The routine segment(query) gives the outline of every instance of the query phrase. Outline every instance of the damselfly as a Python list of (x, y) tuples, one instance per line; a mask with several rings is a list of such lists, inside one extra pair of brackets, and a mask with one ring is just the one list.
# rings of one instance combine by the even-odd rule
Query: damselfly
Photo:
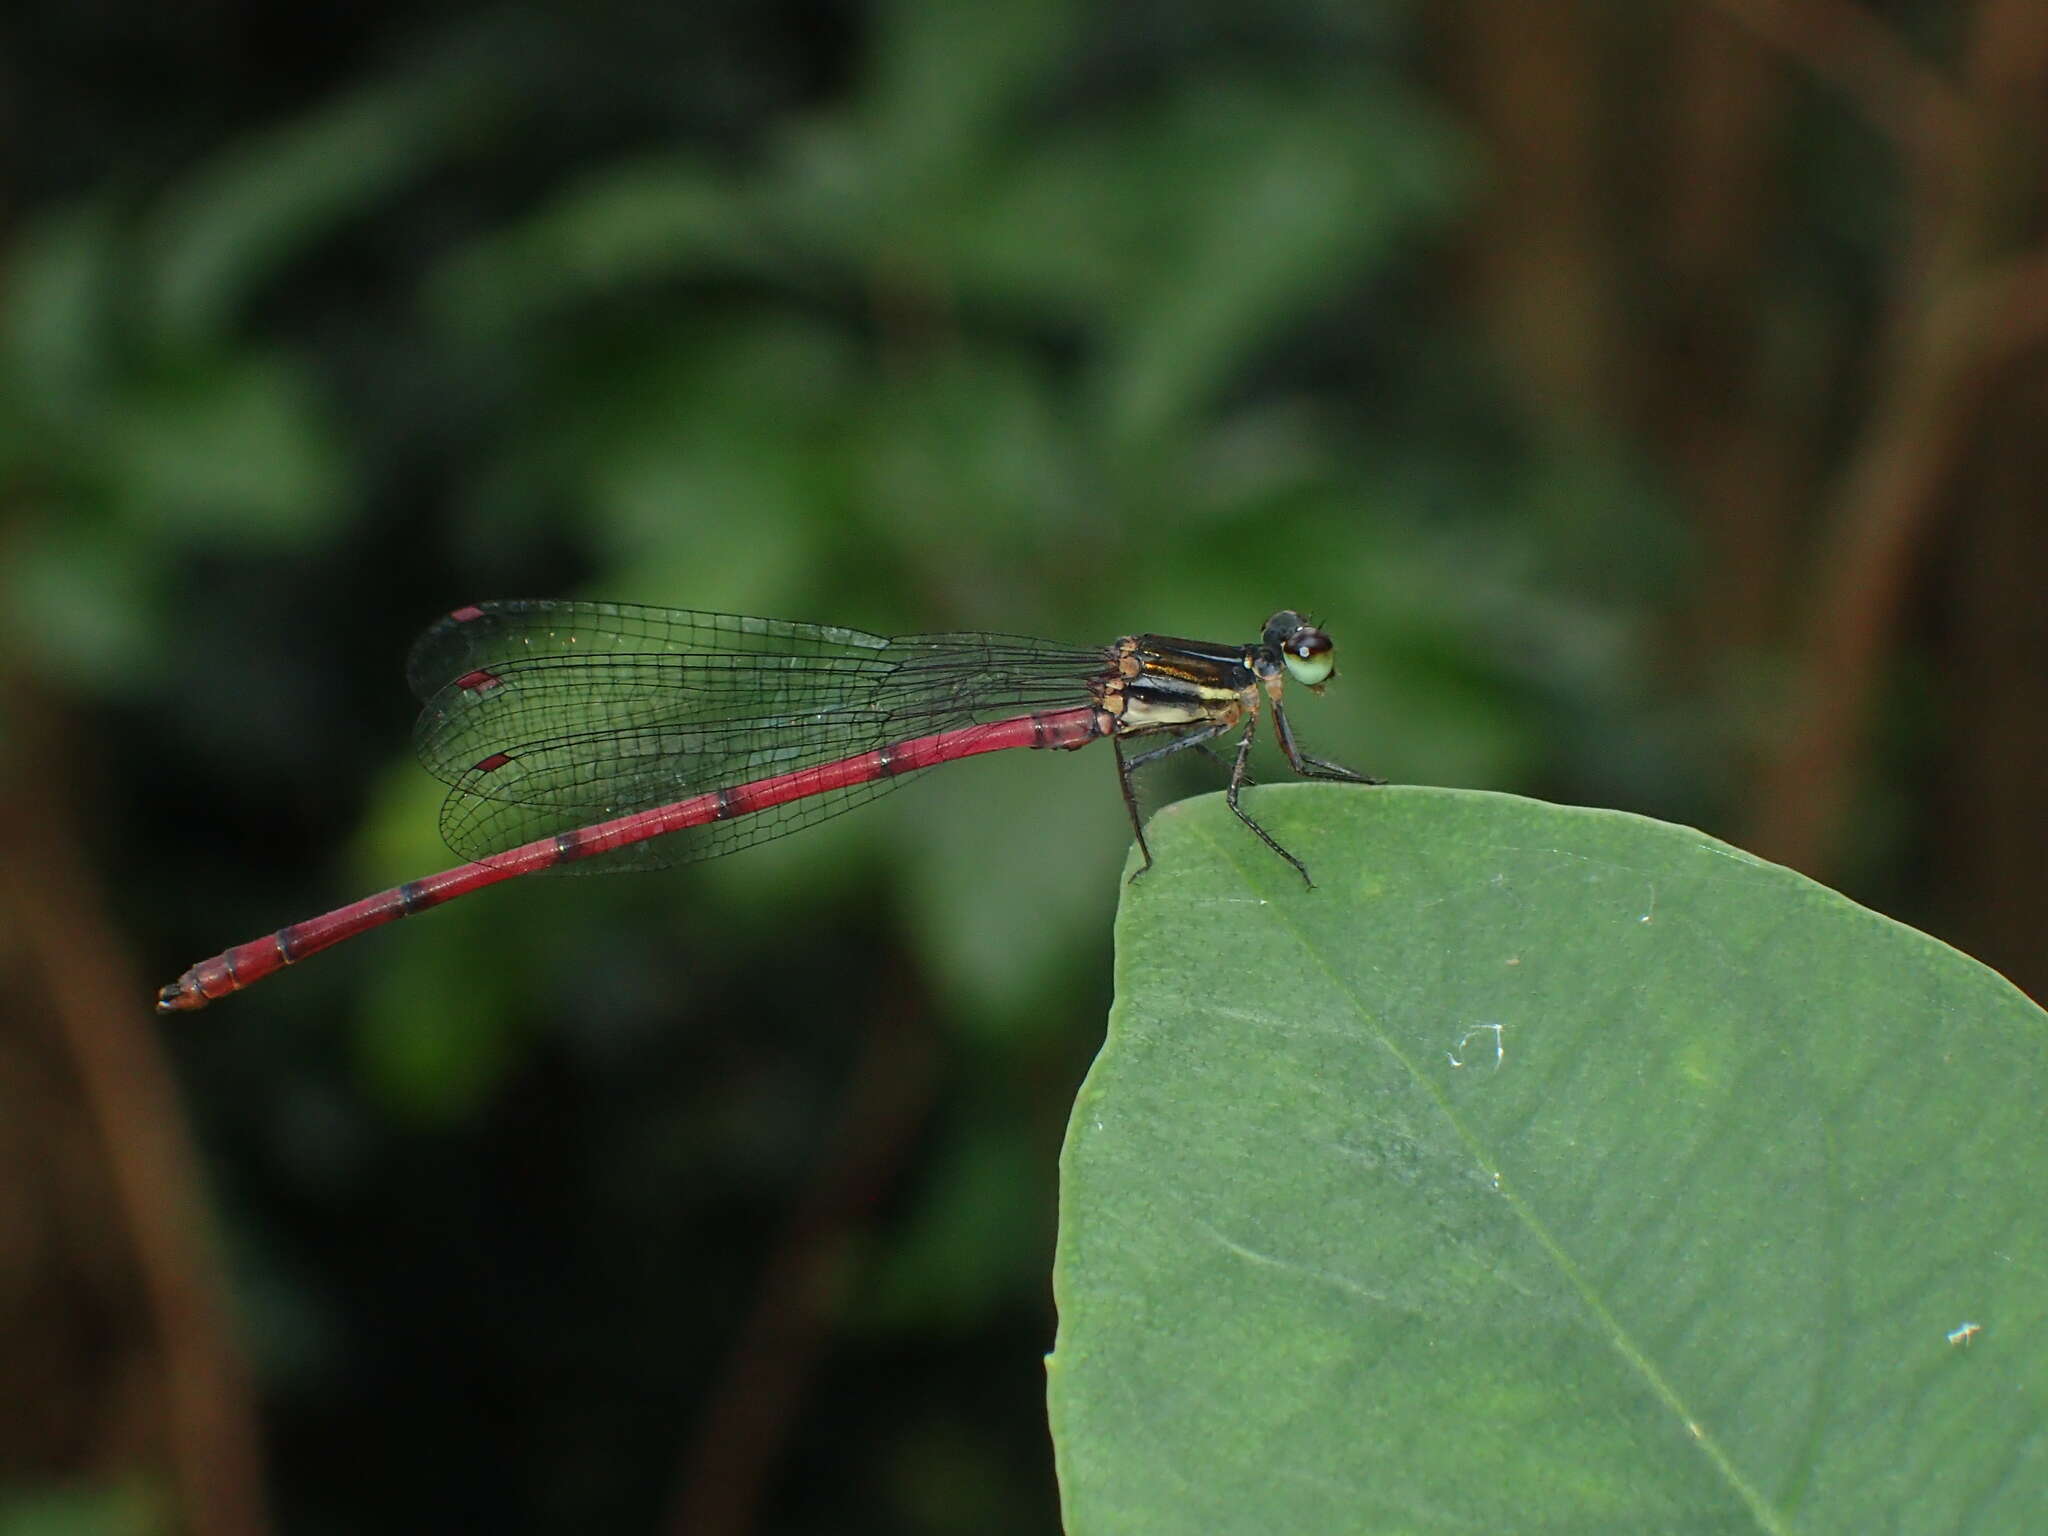
[[(1243, 824), (1308, 882), (1308, 870), (1246, 812), (1239, 800), (1261, 707), (1269, 708), (1278, 744), (1297, 775), (1369, 784), (1381, 782), (1300, 751), (1280, 702), (1289, 679), (1317, 692), (1336, 674), (1332, 641), (1293, 610), (1274, 614), (1256, 642), (1235, 645), (1135, 634), (1103, 648), (1074, 648), (1006, 634), (952, 633), (886, 638), (836, 626), (595, 602), (510, 600), (460, 608), (433, 625), (412, 648), (407, 676), (425, 706), (414, 733), (421, 764), (450, 785), (439, 826), (450, 847), (467, 861), (202, 960), (159, 993), (159, 1012), (192, 1011), (332, 944), (506, 879), (542, 870), (648, 868), (715, 857), (812, 825), (943, 762), (1015, 747), (1075, 749), (1107, 736), (1145, 870), (1152, 864), (1130, 775), (1135, 768), (1242, 728), (1229, 774), (1228, 803)], [(1126, 755), (1125, 737), (1163, 736), (1163, 743)]]

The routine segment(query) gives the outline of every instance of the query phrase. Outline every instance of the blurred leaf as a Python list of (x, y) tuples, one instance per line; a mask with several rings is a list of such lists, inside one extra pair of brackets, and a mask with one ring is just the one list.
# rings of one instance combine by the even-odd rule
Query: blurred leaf
[(1200, 436), (1187, 444), (1182, 477), (1175, 487), (1192, 523), (1262, 515), (1272, 525), (1326, 538), (1332, 523), (1355, 514), (1356, 501), (1334, 481), (1340, 462), (1330, 430), (1299, 399), (1273, 403), (1263, 402), (1208, 422)]
[(31, 1490), (20, 1485), (0, 1485), (0, 1536), (167, 1536), (176, 1526), (160, 1495), (142, 1483), (132, 1480), (114, 1483), (49, 1485)]
[(373, 1098), (398, 1122), (432, 1125), (460, 1122), (488, 1102), (521, 1053), (509, 1022), (515, 1018), (513, 979), (499, 974), (491, 953), (496, 948), (478, 916), (444, 918), (433, 949), (420, 940), (376, 963), (354, 1040), (362, 1073)]
[(910, 207), (935, 191), (960, 191), (980, 159), (1015, 130), (1017, 110), (1071, 46), (1075, 8), (1070, 0), (991, 0), (966, 8), (946, 0), (892, 0), (884, 7), (864, 92), (863, 135), (891, 187), (910, 192)]
[(1319, 307), (1359, 284), (1450, 209), (1466, 180), (1461, 156), (1444, 120), (1390, 81), (1371, 77), (1293, 88), (1253, 79), (1194, 78), (1112, 117), (1079, 118), (1031, 147), (990, 189), (962, 238), (962, 281), (971, 288), (1108, 329), (1102, 387), (1112, 436), (1143, 439), (1205, 402), (1277, 328), (1301, 324)]
[(464, 248), (429, 277), (426, 302), (457, 331), (473, 339), (503, 335), (556, 308), (588, 296), (658, 279), (703, 275), (708, 269), (793, 276), (787, 256), (766, 238), (737, 184), (693, 156), (666, 154), (603, 169), (570, 188), (526, 220)]
[(344, 468), (328, 420), (301, 367), (285, 355), (248, 352), (168, 363), (133, 384), (108, 427), (94, 470), (121, 515), (138, 533), (301, 546), (332, 523), (341, 507)]
[(893, 799), (887, 810), (900, 827), (908, 927), (916, 934), (946, 1008), (984, 1038), (1041, 1037), (1071, 1025), (1056, 1001), (1069, 993), (1072, 958), (1103, 932), (1115, 897), (1121, 856), (1132, 838), (1106, 745), (1083, 752), (1008, 752), (988, 761), (954, 765)]
[(794, 125), (782, 132), (770, 173), (760, 181), (761, 204), (791, 244), (822, 264), (849, 270), (865, 282), (924, 300), (949, 287), (953, 254), (1031, 120), (1023, 107), (1047, 82), (1073, 16), (1070, 0), (1004, 0), (965, 9), (936, 0), (894, 0), (877, 30), (869, 74), (857, 107)]
[(1118, 997), (1107, 1044), (1075, 1106), (1065, 1156), (1050, 1402), (1069, 1532), (1444, 1530), (2025, 1530), (2036, 1521), (2047, 1476), (2048, 1352), (2044, 1352), (2043, 1014), (1993, 972), (1826, 890), (1682, 827), (1473, 793), (1317, 787), (1258, 792), (1251, 809), (1319, 878), (1308, 892), (1212, 799), (1175, 806), (1152, 823), (1162, 868), (1128, 891), (1118, 930)]
[(8, 439), (36, 424), (75, 419), (92, 398), (112, 364), (113, 310), (121, 278), (120, 249), (114, 220), (104, 205), (89, 202), (48, 213), (27, 227), (9, 252), (7, 282), (0, 292), (0, 431), (0, 463), (26, 445)]
[[(433, 909), (419, 919), (370, 935), (330, 961), (323, 986), (364, 994), (353, 1042), (358, 1069), (374, 1100), (401, 1122), (434, 1125), (460, 1121), (484, 1105), (521, 1056), (525, 1030), (517, 999), (532, 993), (545, 945), (530, 934), (520, 943), (506, 943), (507, 924), (520, 921), (484, 895)], [(366, 824), (349, 894), (359, 895), (454, 864), (436, 832), (444, 787), (410, 763), (394, 766)]]
[(1016, 1192), (1039, 1186), (1034, 1162), (1038, 1154), (1014, 1100), (956, 1124), (945, 1146), (936, 1154), (930, 1181), (905, 1233), (877, 1265), (856, 1315), (861, 1328), (960, 1329), (976, 1325), (1021, 1289), (1043, 1286), (1043, 1233), (1015, 1208)]
[(1173, 163), (1156, 167), (1180, 198), (1181, 224), (1156, 251), (1149, 281), (1136, 285), (1116, 326), (1124, 334), (1104, 385), (1113, 426), (1120, 436), (1143, 439), (1209, 399), (1276, 327), (1299, 323), (1333, 296), (1364, 281), (1427, 216), (1443, 211), (1445, 189), (1454, 184), (1447, 137), (1431, 116), (1387, 87), (1377, 94), (1352, 82), (1341, 92), (1290, 99), (1226, 84), (1189, 92), (1175, 105)]
[(804, 585), (805, 574), (832, 557), (831, 543), (814, 535), (845, 474), (844, 417), (856, 380), (843, 341), (828, 329), (795, 318), (778, 318), (686, 337), (651, 337), (645, 351), (619, 356), (601, 397), (578, 406), (588, 417), (588, 461), (577, 497), (591, 507), (594, 539), (607, 562), (631, 573), (635, 590), (660, 603), (728, 609)]
[(363, 88), (279, 128), (240, 140), (167, 196), (154, 215), (148, 300), (159, 339), (178, 347), (213, 344), (232, 328), (251, 291), (290, 260), (409, 181), (423, 176), (464, 139), (454, 129), (471, 110), (476, 87), (462, 76), (431, 73)]
[[(1089, 474), (1085, 422), (1058, 401), (1059, 384), (1010, 348), (962, 344), (937, 361), (871, 391), (853, 445), (859, 463), (859, 510), (873, 538), (898, 543), (908, 563), (943, 566), (985, 561), (997, 567), (996, 581), (1009, 584), (1031, 561), (1052, 558), (1068, 564), (1096, 528), (1100, 497)], [(969, 516), (976, 534), (975, 549), (964, 549), (958, 535)]]
[(13, 559), (1, 567), (11, 616), (6, 639), (27, 649), (44, 675), (89, 692), (116, 693), (142, 689), (157, 676), (162, 610), (155, 597), (154, 546), (101, 517), (52, 511), (33, 518), (14, 538)]
[(807, 532), (806, 464), (798, 453), (768, 451), (756, 440), (700, 430), (680, 432), (667, 441), (644, 441), (597, 467), (587, 497), (599, 520), (595, 541), (607, 564), (632, 572), (634, 592), (670, 605), (724, 608), (748, 605), (759, 597), (799, 585), (802, 568), (818, 552)]

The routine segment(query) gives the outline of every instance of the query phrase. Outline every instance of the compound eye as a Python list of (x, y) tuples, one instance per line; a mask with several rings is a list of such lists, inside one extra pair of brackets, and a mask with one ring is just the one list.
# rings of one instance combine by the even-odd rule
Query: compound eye
[(1315, 628), (1304, 626), (1293, 633), (1281, 648), (1283, 661), (1293, 680), (1309, 687), (1319, 687), (1333, 675), (1335, 670), (1334, 645), (1327, 635)]

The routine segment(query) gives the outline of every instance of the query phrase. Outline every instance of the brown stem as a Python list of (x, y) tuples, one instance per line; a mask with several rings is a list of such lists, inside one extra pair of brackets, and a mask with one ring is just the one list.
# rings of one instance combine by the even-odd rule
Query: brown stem
[(1769, 45), (1795, 59), (1851, 100), (1876, 130), (1896, 140), (1909, 163), (1919, 167), (1948, 165), (1970, 114), (1966, 100), (1957, 88), (1918, 58), (1884, 22), (1851, 0), (1710, 0)]
[(1667, 106), (1671, 143), (1660, 243), (1668, 280), (1661, 284), (1660, 329), (1645, 325), (1633, 371), (1645, 422), (1686, 486), (1700, 532), (1703, 571), (1688, 618), (1690, 642), (1672, 659), (1679, 663), (1755, 653), (1774, 640), (1802, 490), (1810, 474), (1811, 411), (1789, 408), (1814, 394), (1789, 383), (1779, 341), (1783, 296), (1760, 282), (1770, 225), (1772, 168), (1791, 77), (1776, 54), (1716, 6), (1689, 6), (1673, 14)]
[(2037, 489), (2048, 472), (2048, 368), (2038, 364), (1994, 393), (1986, 408), (1993, 433), (1975, 473), (1969, 533), (1948, 566), (1937, 652), (1951, 727), (1943, 767), (1931, 775), (1931, 821), (1942, 833), (1927, 842), (1946, 899), (1938, 899), (1944, 934), (2040, 1000), (2048, 1001), (2048, 951), (2042, 946), (2043, 910), (2039, 877), (2040, 849), (2048, 845), (2048, 813), (2039, 788), (2048, 775), (2048, 716), (2040, 707), (2041, 679), (2048, 674), (2048, 610), (2039, 597), (2048, 567), (2048, 521), (2040, 516)]
[(2048, 327), (2047, 258), (2037, 254), (1987, 273), (1983, 253), (2005, 241), (2016, 210), (1999, 171), (2017, 136), (2038, 147), (2038, 124), (2027, 122), (2015, 133), (2013, 104), (2033, 116), (2032, 92), (2015, 88), (2014, 56), (2027, 62), (2033, 83), (2048, 66), (2048, 22), (2036, 0), (1990, 0), (1979, 10), (1974, 77), (1979, 88), (1967, 135), (1950, 140), (1954, 163), (1931, 168), (1914, 183), (1915, 259), (1899, 270), (1876, 408), (1860, 435), (1816, 561), (1820, 587), (1797, 661), (1788, 717), (1760, 774), (1759, 810), (1749, 843), (1766, 856), (1820, 873), (1847, 812), (1866, 723), (1911, 584), (1914, 563), (1995, 374), (2039, 342)]
[(1863, 726), (1896, 625), (1914, 554), (1976, 409), (1981, 373), (1967, 338), (1943, 338), (1921, 333), (1889, 372), (1888, 387), (1847, 476), (1821, 559), (1820, 592), (1810, 607), (1786, 731), (1761, 772), (1757, 818), (1747, 844), (1764, 856), (1816, 873), (1823, 867), (1846, 808)]
[(1599, 29), (1582, 0), (1529, 0), (1508, 6), (1481, 0), (1439, 26), (1458, 78), (1458, 91), (1487, 145), (1490, 167), (1486, 196), (1466, 257), (1477, 306), (1503, 354), (1519, 369), (1535, 407), (1569, 430), (1606, 418), (1613, 406), (1617, 325), (1600, 175), (1601, 125), (1596, 111)]
[(896, 997), (877, 1006), (832, 1141), (820, 1151), (817, 1179), (795, 1209), (764, 1271), (754, 1307), (738, 1332), (698, 1436), (687, 1452), (667, 1526), (678, 1536), (736, 1536), (752, 1527), (765, 1477), (788, 1436), (805, 1384), (828, 1337), (857, 1232), (897, 1170), (929, 1107), (936, 1071), (934, 1042), (915, 1010)]
[(44, 720), (20, 687), (10, 687), (4, 708), (19, 771), (0, 799), (0, 837), (10, 852), (0, 863), (0, 899), (35, 967), (83, 1093), (128, 1232), (162, 1359), (167, 1440), (185, 1528), (206, 1536), (261, 1536), (268, 1528), (253, 1394), (224, 1309), (194, 1154), (182, 1124), (175, 1091), (154, 1035), (147, 999), (106, 919), (92, 879), (83, 866), (69, 805), (43, 787), (68, 782), (48, 743)]

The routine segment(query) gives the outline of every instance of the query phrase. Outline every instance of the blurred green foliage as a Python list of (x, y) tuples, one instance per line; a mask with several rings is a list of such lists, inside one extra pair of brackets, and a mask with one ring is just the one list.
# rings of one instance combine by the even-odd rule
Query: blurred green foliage
[(138, 1485), (111, 1483), (97, 1485), (51, 1486), (17, 1497), (0, 1496), (0, 1536), (149, 1536), (175, 1529), (161, 1501)]

